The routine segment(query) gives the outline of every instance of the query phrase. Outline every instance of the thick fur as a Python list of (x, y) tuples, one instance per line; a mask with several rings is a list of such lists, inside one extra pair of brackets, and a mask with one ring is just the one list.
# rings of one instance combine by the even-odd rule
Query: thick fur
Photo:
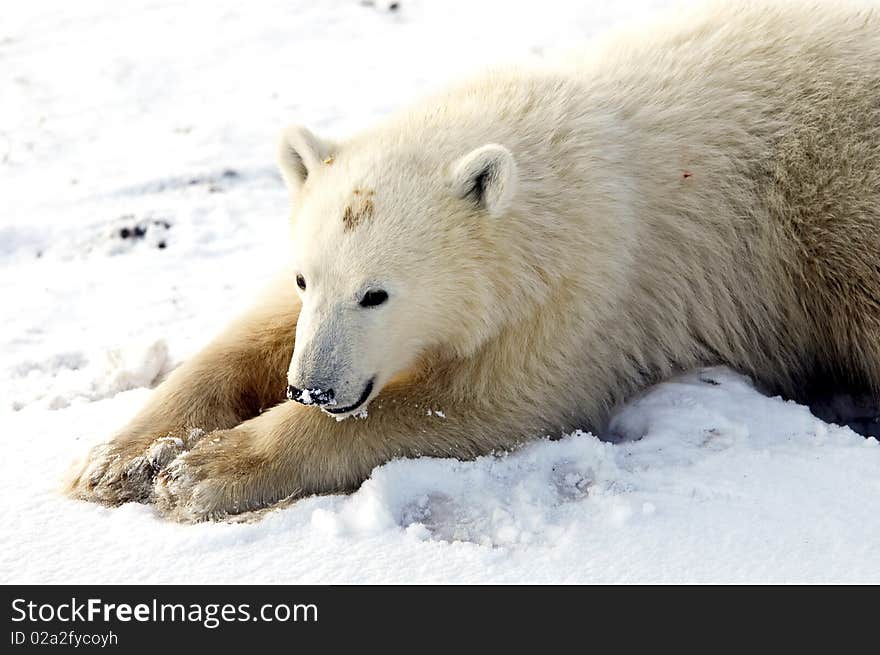
[[(650, 383), (699, 365), (726, 364), (752, 376), (767, 389), (801, 399), (818, 383), (880, 392), (880, 12), (848, 5), (760, 3), (715, 5), (669, 24), (615, 34), (578, 59), (551, 69), (497, 71), (445, 91), (347, 141), (332, 144), (296, 128), (283, 141), (281, 163), (291, 194), (297, 267), (309, 267), (316, 281), (300, 294), (292, 272), (261, 304), (163, 383), (147, 406), (115, 440), (95, 451), (70, 486), (74, 496), (110, 503), (154, 499), (165, 514), (180, 520), (214, 519), (305, 494), (353, 489), (377, 466), (393, 457), (426, 455), (468, 458), (574, 428), (603, 429), (613, 407)], [(366, 418), (337, 421), (317, 408), (283, 400), (286, 374), (306, 376), (329, 369), (356, 393), (368, 374), (378, 375)], [(377, 276), (392, 286), (386, 308), (340, 310), (358, 285)], [(369, 213), (353, 201), (355, 191), (370, 191)]]

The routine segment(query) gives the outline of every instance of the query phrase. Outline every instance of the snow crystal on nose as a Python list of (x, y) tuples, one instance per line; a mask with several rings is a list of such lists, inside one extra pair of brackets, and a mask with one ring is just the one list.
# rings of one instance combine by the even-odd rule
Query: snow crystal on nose
[(324, 406), (332, 406), (337, 404), (334, 394), (332, 389), (324, 390), (318, 387), (309, 389), (303, 389), (297, 398), (297, 401), (305, 405), (309, 405), (314, 404)]

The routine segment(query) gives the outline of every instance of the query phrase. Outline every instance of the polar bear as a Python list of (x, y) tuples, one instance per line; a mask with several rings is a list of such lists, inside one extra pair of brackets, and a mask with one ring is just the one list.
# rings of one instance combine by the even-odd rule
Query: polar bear
[(880, 394), (880, 16), (876, 10), (840, 5), (763, 3), (718, 5), (652, 28), (623, 31), (563, 65), (494, 71), (447, 89), (349, 139), (334, 143), (297, 126), (285, 130), (279, 150), (280, 169), (290, 192), (294, 255), (285, 275), (252, 310), (160, 385), (142, 411), (115, 439), (93, 451), (70, 485), (72, 495), (109, 504), (152, 500), (168, 516), (185, 522), (218, 518), (308, 494), (352, 490), (378, 465), (393, 458), (427, 456), (468, 458), (579, 428), (600, 431), (617, 405), (653, 382), (695, 366), (725, 364), (753, 377), (765, 388), (797, 399), (828, 383)]

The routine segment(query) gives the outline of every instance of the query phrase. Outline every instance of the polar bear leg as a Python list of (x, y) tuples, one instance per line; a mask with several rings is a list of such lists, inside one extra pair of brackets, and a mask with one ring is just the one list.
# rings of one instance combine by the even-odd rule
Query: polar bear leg
[(524, 415), (498, 415), (491, 404), (449, 403), (447, 394), (433, 382), (386, 389), (371, 403), (364, 417), (353, 416), (340, 422), (316, 409), (289, 401), (232, 429), (207, 434), (194, 448), (182, 454), (156, 477), (154, 498), (161, 513), (182, 522), (217, 519), (254, 510), (282, 501), (312, 494), (348, 491), (360, 485), (375, 467), (397, 457), (435, 456), (468, 459), (495, 451), (509, 449), (539, 433)]
[(286, 276), (273, 285), (262, 301), (228, 328), (203, 350), (176, 370), (157, 388), (141, 411), (112, 440), (93, 449), (67, 483), (67, 492), (74, 497), (114, 505), (131, 501), (149, 501), (154, 475), (181, 452), (193, 446), (203, 433), (219, 429), (231, 428), (285, 399), (286, 372), (294, 346), (296, 324), (300, 306), (294, 282)]

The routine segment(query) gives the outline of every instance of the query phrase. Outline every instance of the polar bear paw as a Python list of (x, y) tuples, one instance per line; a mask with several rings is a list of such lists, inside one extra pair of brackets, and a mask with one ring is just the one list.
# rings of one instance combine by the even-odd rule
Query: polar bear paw
[(68, 483), (67, 488), (69, 494), (76, 498), (113, 506), (129, 502), (149, 502), (152, 497), (154, 477), (180, 454), (195, 444), (203, 434), (200, 430), (193, 430), (185, 438), (166, 436), (151, 440), (135, 439), (119, 439), (97, 446), (89, 453), (84, 464)]
[(192, 450), (182, 453), (156, 476), (152, 495), (158, 510), (167, 518), (186, 523), (232, 518), (271, 505), (287, 497), (290, 493), (279, 493), (288, 485), (275, 481), (273, 468), (262, 458), (252, 452), (253, 436), (242, 430), (228, 430), (211, 433)]

